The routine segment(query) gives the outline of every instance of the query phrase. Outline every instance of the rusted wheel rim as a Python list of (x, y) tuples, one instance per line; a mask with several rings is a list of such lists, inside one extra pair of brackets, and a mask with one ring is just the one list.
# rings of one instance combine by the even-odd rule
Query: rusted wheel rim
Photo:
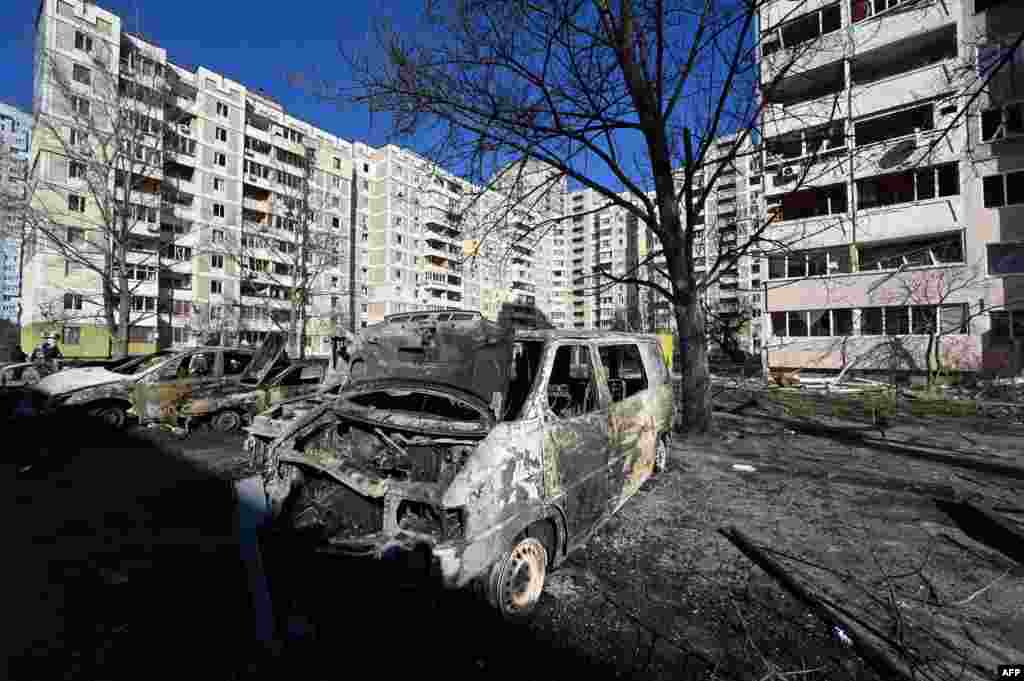
[(531, 537), (522, 540), (513, 548), (507, 560), (504, 572), (502, 586), (502, 604), (504, 612), (514, 615), (530, 611), (539, 599), (543, 588), (546, 573), (547, 557), (545, 548), (539, 540)]
[(215, 417), (213, 425), (215, 429), (221, 432), (227, 432), (235, 430), (240, 424), (240, 418), (238, 414), (234, 412), (222, 412)]

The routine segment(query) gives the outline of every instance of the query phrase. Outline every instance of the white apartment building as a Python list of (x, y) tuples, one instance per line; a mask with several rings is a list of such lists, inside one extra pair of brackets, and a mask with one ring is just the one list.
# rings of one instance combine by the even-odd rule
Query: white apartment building
[[(63, 106), (86, 106), (100, 96), (95, 69), (105, 69), (121, 91), (120, 101), (161, 97), (167, 99), (146, 124), (155, 132), (149, 151), (162, 161), (147, 185), (138, 237), (132, 248), (133, 277), (142, 279), (131, 300), (138, 317), (130, 329), (131, 352), (204, 342), (212, 333), (222, 342), (258, 343), (269, 331), (288, 328), (298, 241), (297, 208), (312, 211), (311, 238), (334, 244), (337, 257), (320, 271), (304, 311), (308, 323), (307, 354), (327, 353), (330, 336), (341, 329), (381, 321), (387, 314), (432, 309), (480, 309), (487, 316), (517, 324), (534, 324), (569, 316), (566, 288), (554, 290), (549, 257), (553, 237), (548, 231), (529, 229), (543, 219), (527, 209), (504, 217), (500, 230), (488, 229), (503, 197), (473, 186), (408, 151), (392, 145), (377, 149), (338, 137), (289, 114), (270, 97), (211, 69), (177, 63), (157, 43), (123, 31), (119, 16), (82, 0), (43, 0), (37, 27), (36, 108), (44, 115), (60, 120)], [(26, 297), (23, 342), (33, 345), (42, 333), (59, 325), (67, 355), (106, 355), (110, 340), (90, 299), (98, 292), (98, 279), (67, 262), (37, 237), (24, 270), (32, 292)], [(60, 217), (77, 238), (99, 219), (57, 142), (38, 138), (32, 150), (34, 172), (61, 187), (50, 203), (65, 206)], [(51, 55), (76, 79), (74, 101), (65, 104), (45, 64)]]
[[(983, 60), (999, 53), (992, 45), (1024, 29), (1024, 10), (1019, 3), (990, 0), (774, 0), (762, 9), (762, 84), (767, 102), (763, 121), (765, 208), (775, 218), (768, 237), (790, 248), (767, 250), (761, 267), (771, 325), (766, 345), (770, 366), (838, 369), (851, 363), (855, 368), (915, 372), (935, 364), (935, 355), (950, 370), (1019, 370), (1021, 357), (1020, 242), (1023, 237), (1011, 225), (1021, 222), (1011, 204), (1024, 201), (1016, 171), (1023, 168), (1021, 110), (1009, 95), (1023, 92), (1020, 68), (1006, 70), (989, 94), (970, 102), (985, 77)], [(928, 357), (929, 338), (940, 335), (939, 350)]]
[(25, 197), (25, 178), (31, 141), (32, 121), (31, 116), (10, 105), (0, 103), (0, 194), (4, 194), (0, 201), (0, 319), (16, 324), (18, 315), (20, 280), (20, 246), (23, 215), (16, 207)]

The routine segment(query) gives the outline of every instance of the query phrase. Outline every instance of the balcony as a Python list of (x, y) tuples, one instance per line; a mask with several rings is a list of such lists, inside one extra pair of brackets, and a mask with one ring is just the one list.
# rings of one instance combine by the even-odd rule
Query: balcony
[(854, 86), (851, 93), (852, 107), (851, 111), (854, 117), (864, 116), (875, 112), (913, 103), (932, 97), (949, 90), (950, 82), (946, 75), (948, 70), (940, 63), (888, 77), (872, 82)]
[(957, 14), (948, 12), (947, 4), (936, 0), (928, 2), (907, 3), (907, 7), (897, 6), (888, 10), (853, 23), (852, 42), (858, 46), (857, 51), (862, 53), (879, 46), (888, 45), (904, 39), (928, 33), (947, 25), (955, 25)]
[(857, 227), (857, 241), (867, 241), (898, 238), (919, 235), (923, 232), (939, 232), (958, 229), (960, 225), (958, 218), (963, 215), (961, 197), (956, 195), (946, 197), (869, 209), (862, 209), (858, 212)]
[(270, 202), (265, 200), (258, 200), (245, 197), (247, 198), (243, 198), (243, 207), (249, 210), (267, 214), (266, 213), (271, 213)]

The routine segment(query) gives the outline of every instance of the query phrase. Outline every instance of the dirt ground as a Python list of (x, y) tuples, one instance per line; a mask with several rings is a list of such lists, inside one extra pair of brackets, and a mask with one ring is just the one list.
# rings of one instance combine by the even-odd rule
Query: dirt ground
[[(589, 678), (764, 679), (772, 671), (799, 679), (874, 678), (848, 647), (717, 532), (734, 525), (816, 589), (845, 604), (930, 663), (962, 654), (968, 671), (987, 679), (995, 664), (1024, 660), (1024, 568), (962, 533), (933, 503), (933, 497), (965, 496), (986, 501), (1021, 519), (1022, 482), (789, 431), (764, 418), (720, 419), (713, 432), (676, 441), (669, 471), (650, 482), (568, 563), (550, 575), (537, 617), (523, 625), (502, 624), (470, 596), (436, 592), (384, 568), (291, 554), (282, 568), (270, 558), (279, 614), (291, 600), (293, 640), (276, 663), (255, 657), (246, 639), (251, 627), (244, 582), (232, 539), (223, 480), (246, 474), (240, 437), (201, 433), (183, 442), (155, 433), (125, 441), (92, 435), (89, 448), (66, 433), (66, 444), (81, 450), (28, 480), (9, 476), (18, 519), (14, 554), (20, 557), (12, 611), (32, 614), (19, 640), (31, 641), (9, 678), (128, 678), (160, 661), (223, 678), (278, 678), (285, 672), (321, 679), (367, 664), (380, 673), (539, 679)], [(1023, 427), (980, 420), (934, 418), (892, 426), (890, 435), (1023, 464)], [(200, 655), (214, 653), (215, 663), (199, 663)]]

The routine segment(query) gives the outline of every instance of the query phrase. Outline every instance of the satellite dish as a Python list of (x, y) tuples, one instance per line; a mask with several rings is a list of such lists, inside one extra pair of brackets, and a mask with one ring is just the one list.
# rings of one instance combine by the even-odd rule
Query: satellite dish
[(880, 169), (888, 169), (905, 163), (911, 154), (916, 150), (917, 146), (916, 139), (912, 138), (899, 142), (882, 155), (877, 162)]

